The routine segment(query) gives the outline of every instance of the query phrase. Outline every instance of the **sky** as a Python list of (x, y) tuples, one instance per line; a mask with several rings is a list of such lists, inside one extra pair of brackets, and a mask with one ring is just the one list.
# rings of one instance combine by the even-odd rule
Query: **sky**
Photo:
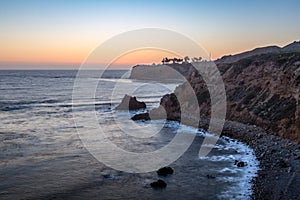
[[(187, 0), (183, 1), (163, 1), (159, 0), (145, 1), (127, 0), (119, 1), (109, 0), (105, 1), (91, 0), (68, 0), (60, 1), (56, 0), (46, 1), (41, 0), (37, 1), (29, 0), (24, 1), (12, 0), (8, 1), (0, 1), (0, 69), (7, 68), (73, 68), (79, 66), (97, 46), (114, 36), (127, 31), (144, 28), (159, 28), (171, 30), (181, 33), (198, 42), (206, 51), (211, 53), (213, 60), (224, 55), (234, 54), (262, 46), (271, 45), (283, 46), (287, 44), (300, 39), (300, 14), (298, 10), (300, 6), (300, 0), (255, 0), (249, 1), (233, 0), (223, 1), (219, 0), (191, 1)], [(141, 52), (125, 56), (116, 62), (116, 66), (130, 66), (138, 63), (159, 62), (162, 57), (171, 55), (167, 52), (158, 51), (149, 53)]]

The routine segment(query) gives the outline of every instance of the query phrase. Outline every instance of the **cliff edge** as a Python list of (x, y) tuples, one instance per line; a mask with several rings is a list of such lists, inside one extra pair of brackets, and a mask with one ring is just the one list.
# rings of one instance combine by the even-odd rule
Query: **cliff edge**
[[(222, 63), (216, 64), (223, 78), (227, 99), (227, 113), (226, 120), (239, 122), (250, 125), (255, 125), (265, 129), (266, 132), (286, 138), (294, 140), (300, 143), (300, 107), (299, 103), (300, 95), (300, 53), (295, 52), (293, 53), (273, 53), (254, 56), (243, 59), (233, 63)], [(164, 96), (161, 101), (161, 106), (165, 108), (169, 119), (177, 119), (180, 111), (184, 110), (185, 114), (192, 113), (196, 105), (188, 103), (191, 94), (186, 94), (185, 89), (190, 83), (198, 99), (201, 119), (209, 119), (210, 115), (210, 96), (205, 83), (201, 77), (196, 71), (187, 76), (189, 81), (177, 87), (174, 93), (179, 100), (187, 103), (180, 106), (170, 94)]]
[(222, 63), (233, 63), (238, 61), (242, 59), (257, 55), (272, 53), (279, 53), (296, 52), (300, 52), (300, 41), (294, 41), (294, 42), (287, 45), (281, 48), (282, 47), (274, 46), (269, 46), (256, 48), (252, 50), (248, 51), (233, 55), (228, 55), (221, 57), (223, 58), (218, 59), (215, 61), (217, 64)]
[(159, 64), (155, 65), (137, 65), (132, 68), (131, 73), (129, 78), (131, 79), (146, 80), (158, 81), (162, 82), (167, 81), (182, 81), (180, 82), (186, 81), (186, 77), (194, 70), (193, 66), (189, 63), (184, 63), (182, 64), (167, 64), (163, 65)]

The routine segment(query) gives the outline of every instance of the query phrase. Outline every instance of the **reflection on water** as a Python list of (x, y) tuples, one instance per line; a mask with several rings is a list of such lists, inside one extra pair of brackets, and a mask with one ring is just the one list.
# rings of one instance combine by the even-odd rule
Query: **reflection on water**
[[(154, 190), (148, 185), (159, 178), (155, 172), (139, 174), (131, 174), (110, 169), (93, 158), (84, 147), (77, 134), (72, 112), (84, 113), (93, 111), (94, 102), (101, 127), (110, 133), (110, 140), (120, 147), (132, 152), (146, 152), (158, 149), (167, 144), (179, 130), (187, 134), (192, 134), (195, 129), (172, 122), (157, 121), (147, 122), (133, 122), (140, 126), (154, 131), (161, 130), (150, 138), (137, 139), (123, 133), (115, 122), (113, 117), (117, 117), (126, 123), (132, 113), (121, 111), (116, 112), (112, 108), (120, 101), (124, 94), (119, 91), (111, 99), (110, 95), (116, 81), (100, 80), (99, 85), (95, 99), (83, 99), (84, 104), (76, 105), (72, 111), (72, 93), (75, 71), (0, 71), (0, 88), (1, 92), (0, 107), (0, 152), (0, 199), (7, 199), (147, 199), (229, 199), (236, 198), (245, 199), (250, 193), (250, 187), (249, 181), (257, 169), (257, 164), (252, 151), (242, 144), (223, 138), (219, 140), (217, 145), (207, 158), (198, 159), (198, 152), (205, 133), (199, 132), (192, 145), (184, 155), (170, 166), (176, 171), (172, 176), (163, 178), (168, 184), (165, 190)], [(159, 102), (160, 96), (171, 91), (175, 88), (176, 84), (168, 84), (169, 88), (159, 86), (154, 83), (145, 83), (125, 80), (118, 83), (126, 86), (134, 84), (141, 87), (134, 93), (142, 100), (146, 102), (148, 109), (157, 106)], [(244, 168), (237, 168), (234, 164), (235, 159), (247, 161), (249, 165)], [(122, 73), (118, 71), (110, 71), (108, 78), (119, 78)], [(208, 179), (206, 175), (211, 175), (217, 178)], [(76, 127), (81, 130), (86, 127)]]

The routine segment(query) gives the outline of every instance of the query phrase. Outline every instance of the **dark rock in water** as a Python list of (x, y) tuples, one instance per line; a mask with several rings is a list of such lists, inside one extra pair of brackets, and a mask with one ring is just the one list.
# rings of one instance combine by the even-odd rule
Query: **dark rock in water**
[(205, 176), (209, 179), (215, 179), (216, 177), (212, 175), (209, 175), (209, 174)]
[(166, 113), (165, 115), (163, 108), (162, 110), (160, 106), (159, 108), (153, 109), (148, 112), (150, 113), (143, 113), (134, 115), (131, 119), (134, 120), (152, 120), (165, 119), (166, 117)]
[(143, 102), (138, 101), (136, 98), (137, 97), (132, 97), (126, 94), (122, 100), (122, 102), (114, 109), (119, 110), (133, 110), (142, 109), (146, 108), (146, 104)]
[(237, 163), (237, 167), (244, 167), (245, 166), (245, 162), (242, 161)]
[(166, 182), (160, 179), (157, 181), (153, 182), (150, 184), (152, 188), (166, 188), (167, 185)]
[(113, 175), (109, 174), (103, 174), (103, 176), (102, 174), (103, 178), (108, 179), (113, 179), (115, 177)]
[(246, 162), (235, 160), (234, 166), (235, 165), (238, 167), (242, 167), (246, 166)]
[(142, 114), (137, 114), (132, 117), (131, 119), (135, 121), (138, 120), (150, 120), (150, 118), (149, 113), (140, 113)]
[(158, 175), (161, 176), (166, 176), (172, 174), (173, 174), (174, 170), (170, 167), (162, 167), (164, 168), (160, 168), (157, 172)]
[(170, 94), (164, 95), (160, 102), (160, 106), (149, 111), (149, 113), (139, 114), (138, 114), (131, 118), (133, 120), (150, 120), (150, 119), (154, 120), (161, 119), (165, 119), (173, 121), (181, 121), (181, 114), (180, 105), (176, 96), (174, 93), (172, 93)]

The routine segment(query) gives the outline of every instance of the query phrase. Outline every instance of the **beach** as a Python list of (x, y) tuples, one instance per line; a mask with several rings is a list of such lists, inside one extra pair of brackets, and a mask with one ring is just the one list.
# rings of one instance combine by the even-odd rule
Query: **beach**
[(255, 126), (250, 126), (235, 122), (229, 122), (228, 120), (225, 124), (222, 134), (240, 141), (244, 143), (253, 149), (256, 156), (260, 163), (259, 167), (258, 176), (254, 178), (252, 187), (253, 191), (252, 199), (298, 199), (300, 195), (299, 186), (300, 188), (300, 146), (295, 142), (268, 134), (263, 130)]

